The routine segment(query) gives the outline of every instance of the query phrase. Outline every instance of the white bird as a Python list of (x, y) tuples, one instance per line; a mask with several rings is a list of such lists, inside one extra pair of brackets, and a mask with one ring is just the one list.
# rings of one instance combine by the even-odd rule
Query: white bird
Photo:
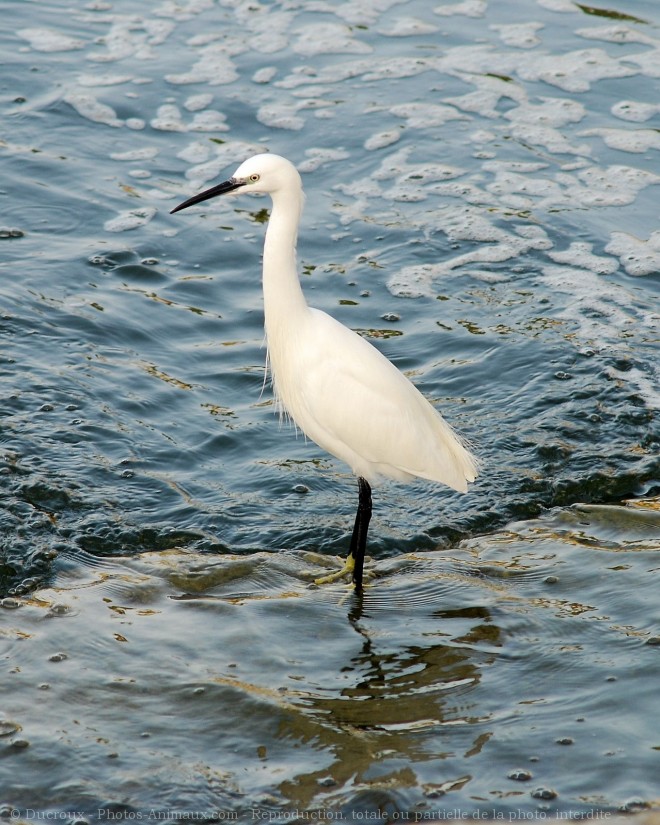
[(276, 154), (259, 154), (245, 161), (228, 180), (190, 198), (173, 209), (173, 213), (216, 196), (229, 193), (266, 193), (272, 197), (272, 209), (265, 237), (263, 257), (263, 287), (267, 356), (275, 397), (281, 411), (289, 415), (304, 434), (329, 453), (347, 463), (358, 478), (359, 502), (347, 561), (341, 572), (316, 580), (323, 584), (351, 572), (356, 591), (361, 591), (367, 534), (372, 509), (371, 485), (383, 477), (405, 482), (417, 478), (438, 482), (460, 492), (467, 492), (467, 484), (477, 477), (477, 460), (436, 410), (417, 389), (379, 350), (325, 312), (309, 307), (302, 292), (296, 264), (297, 235), (304, 199), (301, 177), (292, 163)]

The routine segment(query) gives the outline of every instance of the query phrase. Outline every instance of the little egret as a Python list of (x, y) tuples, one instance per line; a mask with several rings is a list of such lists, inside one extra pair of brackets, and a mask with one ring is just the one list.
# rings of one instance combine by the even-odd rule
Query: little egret
[(347, 463), (358, 478), (359, 502), (347, 560), (343, 570), (316, 581), (324, 584), (351, 572), (356, 591), (361, 591), (368, 526), (372, 511), (371, 484), (383, 477), (407, 482), (416, 477), (437, 482), (464, 493), (477, 474), (477, 461), (443, 418), (415, 387), (388, 359), (367, 341), (324, 312), (308, 306), (302, 291), (296, 264), (296, 241), (304, 199), (301, 178), (293, 164), (276, 154), (259, 154), (245, 161), (229, 179), (190, 198), (173, 209), (173, 213), (216, 196), (231, 193), (266, 193), (272, 198), (272, 209), (265, 236), (263, 259), (263, 285), (267, 359), (270, 368), (275, 398), (281, 413), (287, 413), (306, 436), (334, 456)]

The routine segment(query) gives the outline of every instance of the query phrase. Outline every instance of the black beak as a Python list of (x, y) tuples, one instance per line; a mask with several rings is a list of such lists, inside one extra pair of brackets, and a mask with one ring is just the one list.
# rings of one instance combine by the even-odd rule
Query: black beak
[(217, 196), (231, 192), (243, 185), (243, 182), (234, 178), (230, 179), (198, 194), (188, 199), (171, 210), (170, 214), (173, 214), (188, 207)]

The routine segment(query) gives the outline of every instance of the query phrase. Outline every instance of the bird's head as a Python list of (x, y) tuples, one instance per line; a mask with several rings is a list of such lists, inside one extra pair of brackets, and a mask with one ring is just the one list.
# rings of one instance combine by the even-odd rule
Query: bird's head
[(282, 189), (301, 188), (301, 182), (299, 174), (294, 166), (288, 160), (278, 155), (265, 153), (251, 157), (239, 166), (234, 175), (227, 180), (190, 198), (177, 206), (170, 213), (174, 213), (193, 205), (223, 194), (244, 192), (251, 193), (262, 193), (274, 195)]

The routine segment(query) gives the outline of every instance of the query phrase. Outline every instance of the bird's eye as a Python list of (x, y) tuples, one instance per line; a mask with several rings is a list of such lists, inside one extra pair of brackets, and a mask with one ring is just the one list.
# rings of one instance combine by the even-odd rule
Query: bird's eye
[(255, 173), (249, 176), (249, 181), (253, 183), (255, 183), (259, 181), (260, 177), (260, 175)]

